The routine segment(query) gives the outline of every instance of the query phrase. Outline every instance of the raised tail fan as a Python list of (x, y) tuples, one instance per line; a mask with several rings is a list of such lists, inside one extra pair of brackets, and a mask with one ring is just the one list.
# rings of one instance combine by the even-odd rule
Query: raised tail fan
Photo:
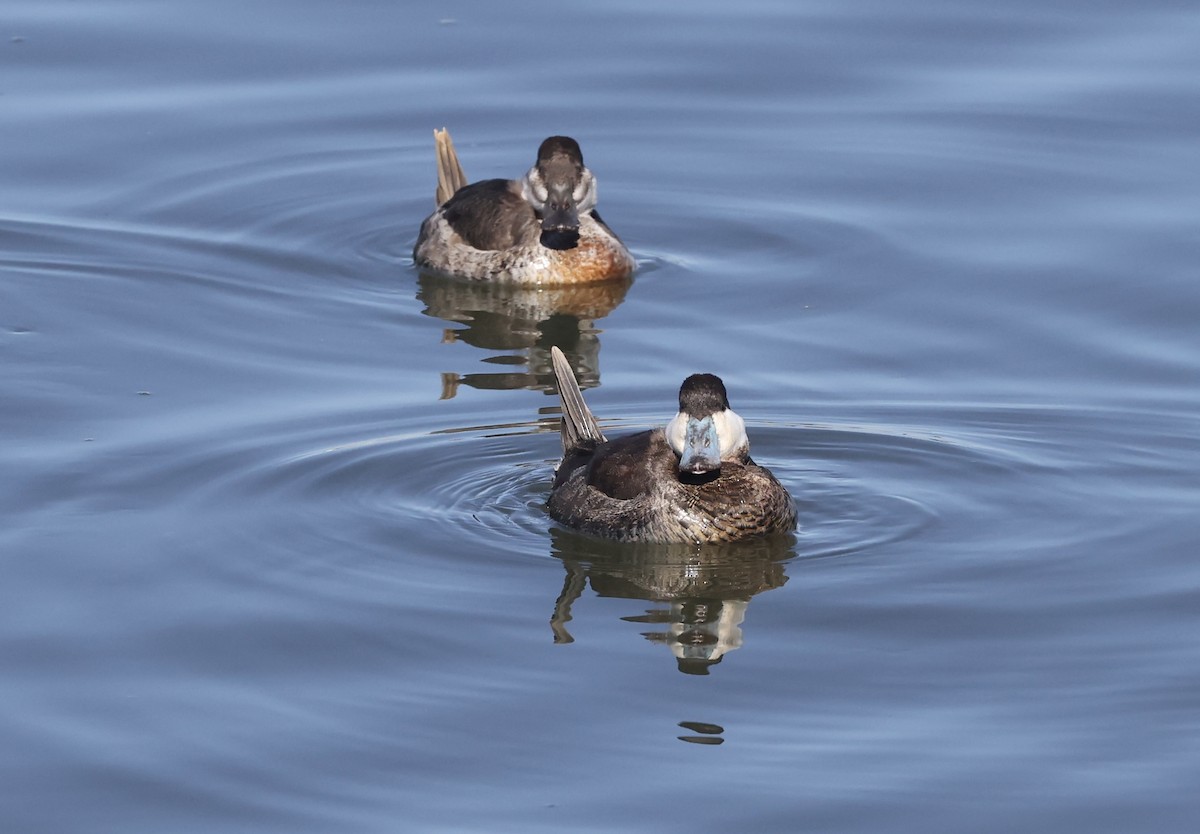
[(459, 162), (453, 142), (447, 129), (434, 130), (437, 163), (438, 181), (436, 192), (436, 205), (441, 206), (462, 187), (467, 184), (467, 178)]
[(606, 440), (594, 416), (586, 404), (570, 364), (561, 350), (556, 346), (551, 347), (552, 364), (562, 408), (561, 434), (564, 456), (576, 451), (594, 448), (598, 444)]

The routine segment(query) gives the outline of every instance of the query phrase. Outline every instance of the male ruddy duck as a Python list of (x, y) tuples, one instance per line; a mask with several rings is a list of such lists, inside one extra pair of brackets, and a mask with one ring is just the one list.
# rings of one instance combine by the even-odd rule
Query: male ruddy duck
[(608, 441), (583, 398), (567, 359), (556, 346), (550, 352), (563, 410), (561, 429), (563, 457), (557, 468), (548, 505), (550, 515), (565, 525), (595, 535), (616, 540), (679, 543), (731, 542), (767, 534), (793, 531), (797, 521), (792, 497), (769, 470), (751, 461), (743, 419), (730, 409), (724, 383), (711, 373), (688, 376), (679, 390), (679, 411), (664, 427)]
[(597, 195), (595, 176), (584, 165), (580, 147), (572, 137), (550, 136), (539, 147), (536, 163), (521, 180), (489, 179), (468, 185), (447, 130), (434, 131), (438, 167), (437, 208), (423, 223), (412, 255), (417, 265), (464, 278), (508, 280), (533, 284), (569, 284), (630, 277), (637, 264), (631, 254), (595, 211)]

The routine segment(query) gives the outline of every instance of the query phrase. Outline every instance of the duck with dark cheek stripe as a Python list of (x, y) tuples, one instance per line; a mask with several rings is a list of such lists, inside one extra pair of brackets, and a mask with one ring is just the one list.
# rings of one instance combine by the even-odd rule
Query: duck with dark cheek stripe
[(597, 189), (595, 177), (583, 162), (582, 150), (573, 138), (553, 135), (542, 142), (534, 165), (521, 180), (491, 179), (468, 184), (447, 130), (435, 131), (438, 166), (437, 208), (423, 223), (412, 255), (417, 266), (466, 279), (508, 281), (526, 284), (578, 284), (630, 277), (637, 265), (633, 257), (596, 211)]

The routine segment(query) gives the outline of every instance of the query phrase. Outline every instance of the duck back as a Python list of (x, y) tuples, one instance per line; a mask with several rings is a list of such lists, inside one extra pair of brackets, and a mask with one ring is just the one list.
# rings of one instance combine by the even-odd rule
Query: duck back
[(534, 211), (511, 180), (489, 179), (465, 186), (457, 191), (444, 205), (442, 210), (445, 221), (469, 246), (479, 250), (501, 250), (538, 244), (541, 233), (540, 224)]

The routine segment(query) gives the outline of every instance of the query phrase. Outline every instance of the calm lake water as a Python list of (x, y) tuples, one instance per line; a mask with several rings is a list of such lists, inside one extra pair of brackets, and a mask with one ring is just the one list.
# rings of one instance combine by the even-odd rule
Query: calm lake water
[[(0, 20), (0, 831), (23, 832), (775, 831), (1192, 832), (1200, 815), (1200, 156), (1200, 13), (1193, 2), (771, 2), (655, 4), (14, 1)], [(558, 529), (543, 510), (559, 444), (547, 353), (564, 347), (609, 435), (665, 422), (687, 373), (721, 373), (755, 450), (796, 496), (802, 527), (792, 540), (721, 549), (613, 546)], [(641, 263), (632, 283), (565, 292), (467, 286), (418, 274), (409, 252), (435, 192), (432, 129), (450, 127), (469, 177), (520, 176), (547, 134), (575, 135), (600, 183), (600, 209)]]

